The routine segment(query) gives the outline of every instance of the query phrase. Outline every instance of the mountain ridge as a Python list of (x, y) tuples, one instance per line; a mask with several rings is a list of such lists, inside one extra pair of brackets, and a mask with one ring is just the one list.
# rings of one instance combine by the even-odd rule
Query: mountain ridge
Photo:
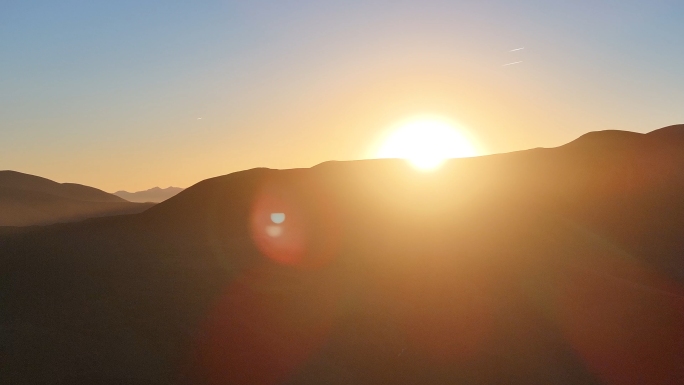
[(54, 195), (76, 200), (95, 202), (125, 202), (125, 200), (95, 188), (75, 183), (59, 183), (46, 178), (10, 170), (0, 170), (0, 187), (6, 187), (20, 190), (45, 192)]
[(114, 193), (113, 194), (128, 201), (141, 203), (150, 202), (159, 203), (170, 198), (183, 191), (185, 189), (171, 186), (166, 188), (154, 187), (150, 189), (136, 192), (130, 192), (122, 190)]
[[(0, 236), (0, 327), (1, 383), (67, 383), (290, 384), (464, 383), (559, 384), (641, 383), (666, 384), (684, 375), (684, 201), (684, 149), (667, 138), (596, 146), (593, 135), (575, 145), (448, 161), (433, 173), (418, 172), (401, 160), (326, 162), (308, 169), (278, 170), (257, 168), (204, 180), (142, 213), (46, 227)], [(282, 213), (284, 232), (272, 232), (273, 213)]]

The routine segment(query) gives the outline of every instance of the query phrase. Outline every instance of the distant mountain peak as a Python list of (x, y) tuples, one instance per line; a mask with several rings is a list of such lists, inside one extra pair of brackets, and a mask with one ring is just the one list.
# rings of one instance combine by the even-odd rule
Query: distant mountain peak
[(122, 190), (114, 193), (117, 196), (131, 202), (140, 202), (138, 203), (151, 202), (158, 203), (166, 200), (174, 196), (184, 190), (183, 188), (175, 187), (171, 186), (166, 188), (161, 188), (157, 186), (146, 190), (135, 192), (130, 192)]

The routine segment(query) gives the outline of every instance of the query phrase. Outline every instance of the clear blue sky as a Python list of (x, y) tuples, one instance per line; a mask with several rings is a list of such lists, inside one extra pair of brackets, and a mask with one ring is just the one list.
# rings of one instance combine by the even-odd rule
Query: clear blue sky
[(187, 186), (205, 178), (257, 166), (282, 168), (308, 166), (330, 159), (356, 159), (368, 156), (368, 148), (389, 125), (416, 114), (437, 114), (459, 121), (490, 152), (559, 145), (591, 130), (620, 129), (644, 132), (684, 120), (684, 1), (369, 1), (184, 1), (56, 1), (4, 0), (0, 2), (0, 169), (13, 169), (58, 180), (84, 183), (110, 191), (173, 185)]

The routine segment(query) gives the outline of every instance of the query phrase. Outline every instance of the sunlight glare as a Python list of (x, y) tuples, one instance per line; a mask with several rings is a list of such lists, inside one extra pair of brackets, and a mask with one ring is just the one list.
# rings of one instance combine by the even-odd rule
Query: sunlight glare
[(416, 119), (401, 125), (391, 133), (381, 146), (376, 155), (379, 158), (404, 158), (419, 170), (433, 170), (442, 164), (446, 159), (476, 156), (478, 152), (473, 144), (449, 122), (437, 119)]

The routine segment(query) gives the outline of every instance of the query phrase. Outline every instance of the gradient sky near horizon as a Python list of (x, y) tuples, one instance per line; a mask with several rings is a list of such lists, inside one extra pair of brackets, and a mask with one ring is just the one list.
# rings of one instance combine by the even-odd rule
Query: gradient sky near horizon
[(127, 0), (101, 2), (4, 0), (0, 2), (0, 167), (42, 176), (61, 182), (77, 182), (110, 191), (173, 186), (187, 187), (205, 178), (260, 166), (278, 168), (307, 167), (326, 161), (368, 158), (370, 149), (394, 123), (422, 114), (440, 115), (460, 123), (487, 153), (561, 145), (591, 130), (614, 129), (644, 132), (684, 121), (684, 2), (671, 0), (628, 1), (460, 1), (432, 0), (410, 1), (210, 1), (198, 2)]

